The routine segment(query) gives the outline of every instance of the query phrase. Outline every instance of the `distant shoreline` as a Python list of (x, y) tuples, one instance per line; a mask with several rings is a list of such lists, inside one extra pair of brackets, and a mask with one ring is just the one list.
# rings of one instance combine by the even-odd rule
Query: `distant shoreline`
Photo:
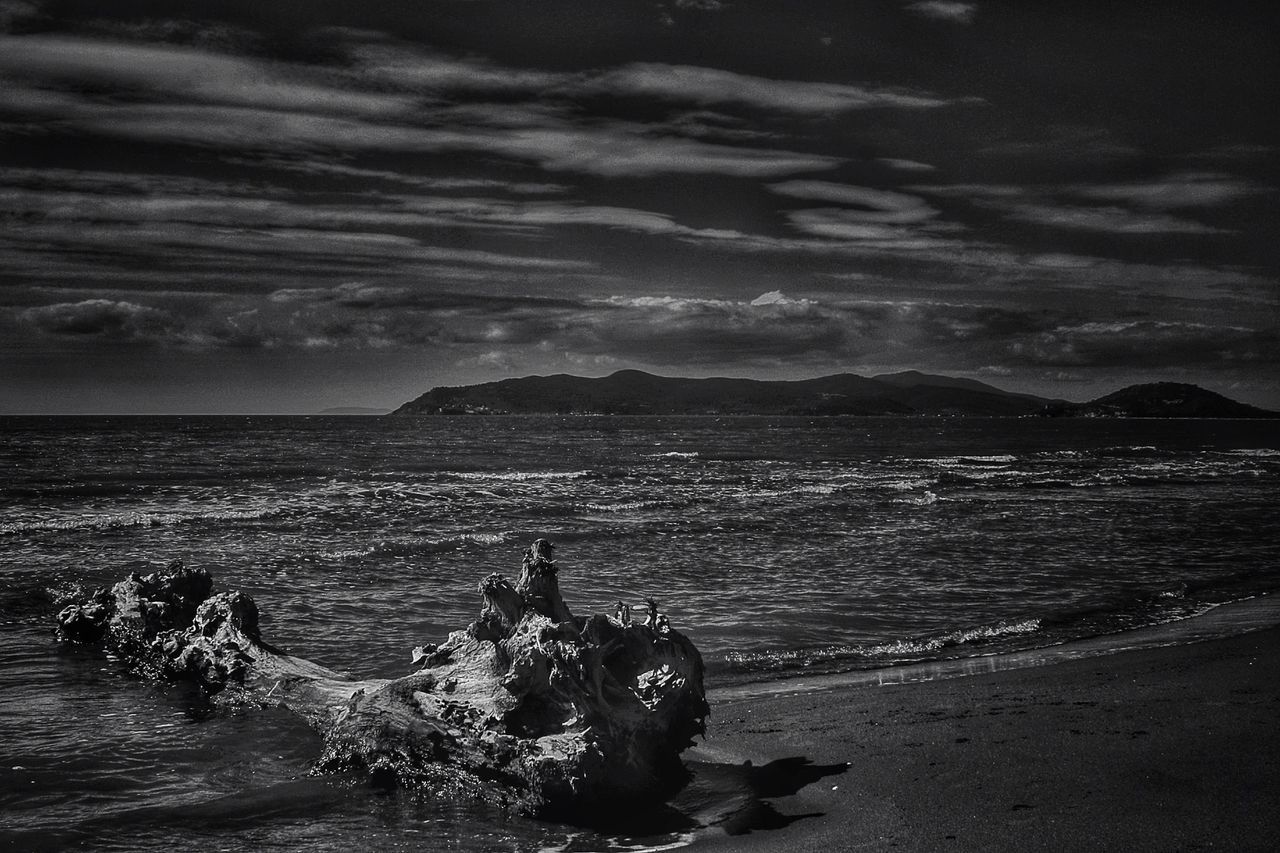
[(1280, 414), (1244, 404), (1195, 385), (1165, 382), (1133, 385), (1083, 404), (1007, 391), (976, 380), (920, 373), (915, 371), (867, 377), (847, 373), (794, 381), (723, 378), (661, 377), (632, 369), (597, 378), (566, 375), (534, 376), (466, 386), (436, 387), (392, 411), (389, 417), (526, 415), (627, 416), (665, 415), (870, 416), (1061, 417), (1280, 418)]

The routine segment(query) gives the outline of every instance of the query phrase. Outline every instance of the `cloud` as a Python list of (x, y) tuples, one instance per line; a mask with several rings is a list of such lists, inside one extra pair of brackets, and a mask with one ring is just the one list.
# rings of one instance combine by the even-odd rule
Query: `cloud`
[(1076, 125), (1047, 124), (1028, 138), (998, 140), (975, 150), (974, 155), (991, 160), (1015, 160), (1031, 164), (1061, 167), (1066, 164), (1108, 164), (1142, 157), (1145, 152), (1126, 141), (1118, 141), (1110, 128)]
[(516, 370), (516, 362), (510, 353), (500, 350), (491, 350), (481, 353), (472, 360), (464, 360), (460, 363), (465, 365), (471, 363), (484, 368), (497, 370), (507, 373)]
[[(655, 134), (652, 126), (616, 120), (581, 121), (554, 101), (601, 95), (669, 98), (697, 104), (725, 101), (793, 111), (853, 108), (898, 102), (905, 106), (935, 106), (932, 99), (912, 93), (868, 90), (832, 84), (775, 81), (686, 66), (634, 65), (608, 71), (578, 73), (525, 71), (403, 50), (370, 54), (351, 68), (339, 70), (220, 54), (197, 48), (67, 36), (0, 36), (0, 70), (10, 81), (0, 89), (0, 108), (32, 120), (31, 129), (50, 124), (113, 137), (254, 152), (343, 151), (469, 152), (535, 163), (547, 169), (615, 176), (704, 173), (744, 176), (773, 176), (829, 168), (841, 161), (835, 157), (706, 142), (678, 136), (675, 128)], [(540, 99), (537, 103), (467, 104), (433, 99), (478, 89), (498, 89)]]
[(676, 297), (615, 297), (585, 305), (583, 314), (564, 338), (565, 349), (581, 353), (605, 353), (662, 365), (722, 363), (726, 360), (749, 364), (761, 364), (787, 358), (806, 360), (831, 357), (843, 351), (852, 330), (841, 315), (810, 301), (786, 299), (779, 292), (750, 302)]
[(372, 82), (418, 92), (495, 92), (516, 93), (543, 92), (561, 87), (575, 80), (575, 76), (568, 73), (506, 67), (480, 58), (460, 58), (441, 53), (381, 41), (377, 43), (351, 46), (350, 52), (362, 77)]
[(1021, 203), (1005, 207), (1011, 219), (1054, 227), (1097, 231), (1119, 234), (1218, 234), (1230, 232), (1189, 220), (1156, 213), (1136, 213), (1119, 207), (1079, 207)]
[(1231, 143), (1217, 146), (1209, 150), (1190, 155), (1192, 159), (1215, 162), (1236, 163), (1247, 162), (1271, 157), (1278, 149), (1274, 146), (1264, 145), (1253, 143)]
[(1172, 209), (1194, 207), (1217, 207), (1250, 196), (1268, 191), (1264, 188), (1237, 178), (1219, 173), (1192, 173), (1175, 174), (1160, 180), (1073, 187), (1072, 193), (1085, 198), (1127, 202), (1149, 209)]
[(335, 177), (359, 182), (363, 188), (369, 181), (390, 183), (438, 192), (450, 192), (460, 190), (485, 190), (522, 195), (553, 195), (565, 193), (569, 188), (562, 184), (546, 182), (511, 181), (491, 178), (451, 177), (429, 177), (406, 172), (356, 167), (344, 163), (312, 158), (296, 158), (269, 155), (257, 157), (228, 157), (223, 160), (231, 165), (242, 165), (278, 171), (295, 172), (311, 175)]
[(789, 305), (808, 307), (814, 305), (812, 301), (803, 299), (799, 300), (792, 299), (788, 297), (779, 290), (773, 290), (765, 293), (756, 298), (749, 303), (753, 307), (760, 307), (774, 305), (780, 305), (784, 306)]
[[(1216, 176), (1184, 175), (1157, 182), (1092, 185), (1057, 185), (1028, 187), (986, 184), (914, 185), (908, 188), (924, 194), (967, 200), (976, 206), (1004, 211), (1010, 219), (1052, 227), (1122, 234), (1222, 234), (1231, 232), (1195, 221), (1166, 214), (1162, 209), (1219, 205), (1257, 191), (1254, 186)], [(1128, 202), (1138, 209), (1115, 206), (1100, 207), (1063, 203), (1061, 197), (1084, 198)]]
[(14, 24), (23, 21), (37, 17), (40, 12), (39, 7), (36, 3), (25, 0), (1, 0), (0, 5), (0, 33), (8, 33)]
[(1014, 198), (1028, 195), (1028, 189), (1017, 185), (994, 184), (963, 183), (965, 184), (935, 185), (912, 185), (904, 187), (915, 192), (946, 197), (971, 199), (976, 198)]
[(905, 171), (920, 172), (936, 171), (937, 167), (926, 163), (905, 159), (880, 157), (876, 159), (876, 162), (894, 169)]
[(924, 17), (961, 24), (967, 24), (972, 23), (976, 12), (976, 3), (954, 2), (954, 0), (923, 0), (925, 1), (912, 3), (904, 8)]
[[(732, 107), (773, 116), (824, 116), (870, 108), (929, 109), (967, 102), (912, 89), (759, 77), (724, 69), (659, 63), (632, 63), (612, 68), (567, 71), (509, 67), (477, 58), (452, 56), (345, 30), (334, 36), (351, 61), (323, 66), (220, 51), (206, 45), (141, 43), (136, 32), (128, 39), (98, 35), (0, 35), (0, 109), (22, 118), (25, 133), (52, 127), (150, 143), (175, 143), (245, 155), (315, 154), (378, 152), (460, 152), (536, 164), (543, 169), (615, 177), (644, 177), (663, 174), (716, 174), (743, 177), (773, 177), (828, 169), (842, 162), (840, 157), (750, 145), (776, 136), (705, 108)], [(669, 119), (644, 123), (585, 117), (582, 107), (602, 96), (682, 109)], [(499, 102), (474, 101), (492, 96)]]
[(90, 336), (122, 341), (134, 341), (169, 337), (179, 324), (177, 319), (162, 311), (130, 302), (93, 299), (74, 303), (59, 303), (26, 309), (20, 315), (20, 319), (40, 331), (51, 335)]
[(701, 104), (738, 104), (774, 112), (822, 115), (837, 112), (874, 108), (930, 109), (952, 105), (957, 101), (909, 89), (871, 88), (849, 84), (769, 79), (711, 68), (650, 63), (634, 63), (584, 79), (575, 89), (607, 93), (617, 97), (654, 97)]
[(1145, 320), (1127, 322), (1106, 320), (1056, 327), (1010, 347), (1010, 354), (1018, 361), (1039, 365), (1074, 367), (1188, 368), (1237, 364), (1256, 365), (1280, 363), (1280, 335), (1275, 330), (1257, 329), (1233, 325)]
[(910, 239), (913, 248), (943, 248), (950, 245), (945, 241), (922, 240), (914, 230), (902, 228), (868, 216), (864, 212), (835, 208), (821, 208), (789, 211), (786, 215), (793, 227), (802, 232), (820, 237), (846, 241), (881, 241), (898, 242)]
[(43, 92), (10, 90), (0, 100), (8, 99), (12, 108), (52, 122), (103, 135), (149, 142), (174, 142), (204, 148), (295, 153), (299, 150), (367, 152), (462, 152), (493, 155), (536, 164), (548, 170), (578, 172), (611, 177), (701, 173), (748, 177), (766, 177), (833, 168), (840, 158), (782, 150), (738, 147), (670, 136), (652, 136), (646, 126), (619, 121), (577, 125), (550, 118), (525, 126), (488, 126), (463, 123), (436, 127), (365, 121), (352, 117), (220, 105), (99, 103), (86, 98), (59, 95), (51, 99)]
[(387, 116), (407, 114), (418, 99), (409, 95), (359, 90), (339, 73), (214, 53), (189, 47), (137, 44), (124, 41), (64, 36), (29, 35), (20, 37), (0, 36), (0, 72), (14, 79), (132, 93), (144, 93), (197, 102), (312, 113)]
[(925, 369), (969, 370), (1002, 377), (1024, 368), (1061, 370), (1240, 366), (1253, 369), (1280, 361), (1277, 332), (1229, 322), (1114, 319), (1114, 313), (1078, 302), (1060, 309), (1024, 308), (931, 299), (798, 299), (776, 289), (748, 299), (653, 295), (547, 298), (439, 292), (426, 288), (353, 281), (331, 286), (281, 289), (266, 299), (245, 294), (211, 298), (198, 303), (153, 297), (150, 305), (138, 300), (101, 298), (7, 310), (15, 330), (72, 343), (87, 341), (190, 351), (255, 348), (348, 352), (408, 349), (433, 352), (454, 363), (504, 371), (554, 356), (578, 366), (641, 364), (662, 368), (736, 366), (740, 369), (811, 366), (828, 371), (835, 364), (908, 364)]
[(929, 206), (919, 197), (897, 192), (819, 181), (796, 180), (767, 185), (771, 191), (785, 196), (831, 202), (853, 206), (861, 209), (843, 211), (841, 215), (845, 221), (854, 221), (905, 224), (923, 222), (937, 216), (939, 212)]

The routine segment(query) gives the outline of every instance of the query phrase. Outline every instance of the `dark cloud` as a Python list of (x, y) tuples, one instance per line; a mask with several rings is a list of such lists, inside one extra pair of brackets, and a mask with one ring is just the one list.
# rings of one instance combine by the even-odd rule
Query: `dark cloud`
[(40, 331), (51, 335), (92, 336), (121, 341), (133, 341), (170, 339), (180, 325), (180, 321), (163, 311), (129, 302), (94, 299), (75, 303), (60, 303), (27, 309), (19, 314), (19, 319)]
[(730, 5), (730, 4), (721, 0), (674, 0), (674, 4), (676, 8), (685, 10), (706, 11), (710, 12), (721, 11)]
[[(973, 205), (1003, 211), (1010, 219), (1045, 226), (1122, 234), (1223, 234), (1231, 231), (1181, 216), (1176, 216), (1163, 212), (1170, 209), (1218, 206), (1264, 192), (1260, 187), (1219, 174), (1188, 173), (1151, 181), (1089, 185), (1055, 185), (1025, 186), (983, 184), (915, 185), (911, 189), (927, 195), (968, 200)], [(1102, 200), (1127, 203), (1128, 208), (1116, 205), (1092, 206), (1079, 203), (1079, 199)]]
[(1036, 364), (1082, 368), (1090, 367), (1169, 368), (1218, 367), (1240, 365), (1272, 366), (1280, 363), (1280, 337), (1275, 330), (1198, 323), (1143, 320), (1130, 322), (1094, 321), (1048, 330), (1028, 340), (1011, 343), (1010, 353), (1017, 360)]
[(969, 24), (973, 22), (977, 7), (975, 3), (961, 2), (954, 0), (923, 0), (923, 2), (914, 2), (904, 8), (914, 13), (932, 19), (961, 24)]
[(906, 224), (922, 222), (936, 217), (939, 212), (926, 204), (922, 198), (898, 192), (843, 185), (822, 181), (808, 181), (795, 180), (768, 185), (774, 193), (801, 199), (833, 202), (850, 206), (857, 209), (845, 211), (846, 220), (855, 221)]
[(991, 142), (978, 148), (974, 153), (983, 157), (1017, 162), (1025, 169), (1029, 167), (1067, 171), (1078, 170), (1082, 164), (1109, 164), (1143, 157), (1142, 149), (1107, 127), (1076, 125), (1051, 125), (1027, 130), (1022, 138), (1008, 138)]

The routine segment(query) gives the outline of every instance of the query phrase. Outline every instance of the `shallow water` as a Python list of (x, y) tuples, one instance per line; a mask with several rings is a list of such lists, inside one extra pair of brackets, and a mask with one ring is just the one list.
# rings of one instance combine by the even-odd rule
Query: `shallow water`
[[(629, 843), (460, 805), (425, 802), (408, 795), (379, 796), (343, 781), (304, 778), (317, 749), (316, 735), (285, 715), (207, 715), (190, 693), (125, 680), (110, 660), (51, 641), (51, 587), (109, 584), (132, 571), (150, 572), (177, 558), (212, 571), (219, 589), (244, 589), (260, 604), (266, 639), (331, 667), (378, 677), (405, 673), (410, 649), (467, 623), (477, 612), (476, 582), (492, 570), (514, 574), (527, 542), (543, 536), (557, 543), (566, 600), (576, 612), (611, 611), (613, 601), (652, 597), (705, 653), (712, 689), (746, 689), (754, 683), (1052, 646), (1079, 638), (1176, 619), (1280, 587), (1280, 547), (1271, 532), (1280, 507), (1280, 425), (1269, 422), (925, 419), (516, 418), (404, 420), (341, 418), (0, 418), (0, 703), (0, 802), (9, 832), (97, 849), (160, 850), (193, 839), (225, 849), (333, 849), (352, 847), (528, 850)], [(723, 791), (688, 809), (705, 820), (724, 808)], [(647, 841), (672, 844), (687, 825)], [(730, 769), (703, 771), (723, 781)]]

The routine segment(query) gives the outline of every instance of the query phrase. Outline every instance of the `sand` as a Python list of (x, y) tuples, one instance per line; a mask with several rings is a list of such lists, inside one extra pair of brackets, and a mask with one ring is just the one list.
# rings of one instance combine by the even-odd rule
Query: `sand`
[(812, 851), (1101, 851), (1280, 850), (1280, 627), (1225, 639), (1108, 655), (1037, 667), (912, 684), (854, 687), (818, 694), (716, 703), (706, 743), (689, 758), (763, 765), (777, 759), (799, 759), (771, 766), (761, 806), (737, 825), (703, 831), (695, 846), (705, 849)]

